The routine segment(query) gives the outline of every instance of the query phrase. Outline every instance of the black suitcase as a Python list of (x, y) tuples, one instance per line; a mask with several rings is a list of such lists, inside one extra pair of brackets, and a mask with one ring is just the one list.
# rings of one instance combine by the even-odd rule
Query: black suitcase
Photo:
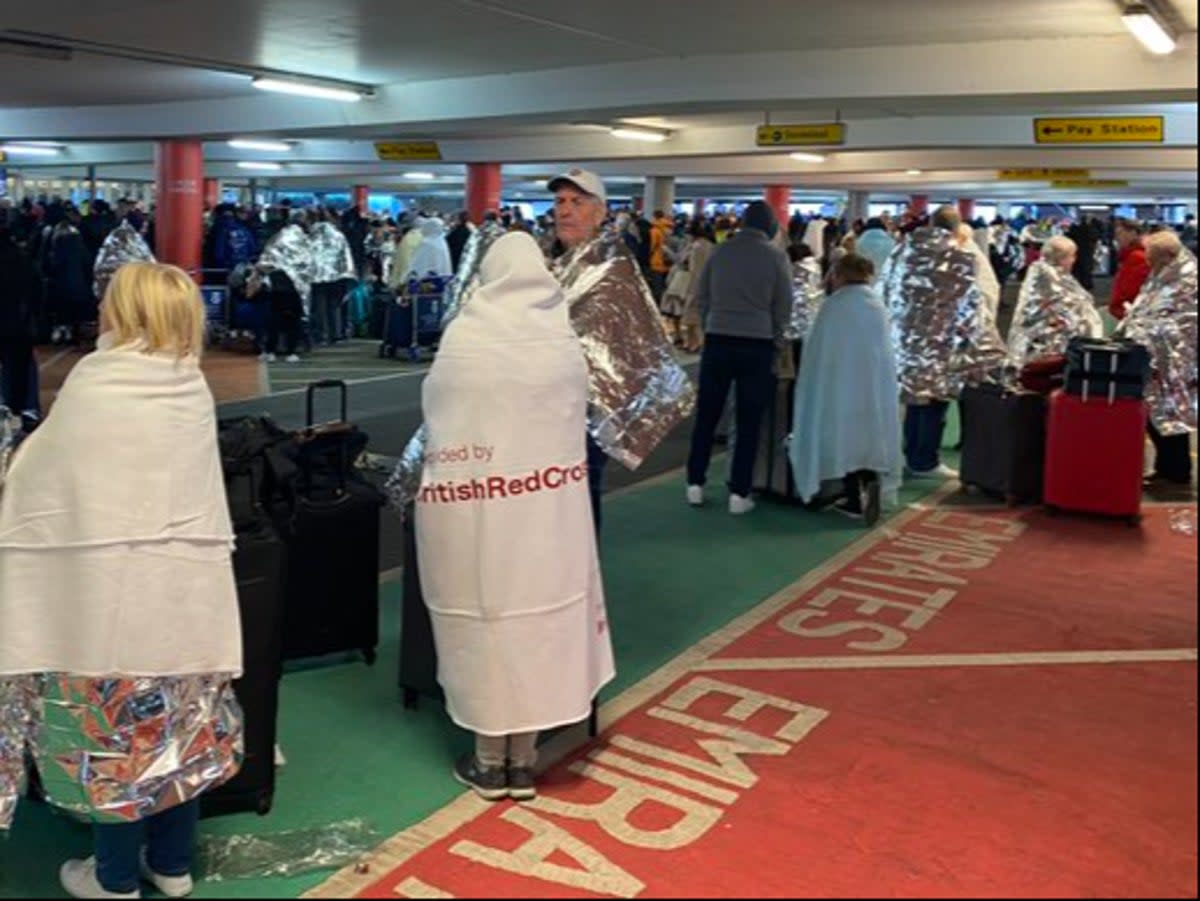
[[(792, 428), (795, 388), (795, 379), (776, 379), (775, 394), (765, 411), (755, 458), (752, 485), (755, 490), (780, 500), (798, 504), (802, 502), (797, 496), (787, 448), (785, 442)], [(793, 356), (795, 371), (799, 371), (800, 341), (793, 344)]]
[(202, 816), (210, 816), (249, 811), (265, 815), (272, 807), (275, 783), (274, 749), (276, 742), (279, 681), (282, 675), (283, 599), (286, 566), (285, 547), (260, 502), (257, 486), (263, 480), (265, 454), (273, 440), (256, 419), (247, 417), (221, 422), (223, 463), (236, 540), (233, 562), (242, 632), (243, 676), (232, 684), (243, 713), (245, 755), (241, 769), (232, 779), (201, 797)]
[(1144, 346), (1122, 339), (1095, 339), (1078, 337), (1070, 340), (1066, 353), (1067, 363), (1065, 386), (1066, 392), (1087, 399), (1092, 396), (1105, 397), (1111, 402), (1117, 399), (1142, 399), (1150, 377), (1151, 363), (1149, 352)]
[(285, 562), (284, 545), (269, 522), (263, 522), (256, 530), (238, 531), (233, 563), (237, 584), (243, 643), (243, 676), (232, 684), (243, 712), (245, 755), (241, 769), (231, 780), (201, 797), (202, 815), (209, 816), (249, 811), (265, 815), (272, 807), (275, 784), (274, 748), (276, 743), (279, 680), (282, 674), (283, 596)]
[(965, 387), (961, 396), (963, 446), (960, 467), (960, 480), (963, 486), (973, 486), (987, 494), (1004, 499), (1008, 504), (1041, 502), (1046, 438), (1046, 398), (1039, 393), (1027, 391), (1007, 392), (996, 385)]
[[(378, 593), (380, 516), (384, 497), (352, 468), (354, 459), (365, 445), (366, 437), (347, 421), (347, 388), (343, 381), (329, 380), (310, 384), (307, 393), (307, 428), (296, 435), (288, 448), (297, 469), (284, 491), (285, 499), (275, 507), (275, 521), (286, 544), (289, 563), (286, 577), (283, 657), (287, 660), (360, 650), (370, 665), (375, 662), (379, 631)], [(313, 400), (317, 389), (336, 388), (341, 394), (341, 420), (323, 427), (313, 425)]]
[(416, 707), (420, 694), (441, 701), (445, 696), (437, 680), (437, 659), (430, 616), (421, 589), (415, 538), (413, 509), (410, 504), (405, 513), (403, 531), (404, 540), (403, 559), (403, 589), (401, 619), (399, 682), (405, 708)]
[[(404, 517), (403, 595), (402, 600), (399, 672), (398, 682), (405, 708), (415, 708), (421, 695), (440, 701), (444, 700), (444, 693), (437, 679), (437, 655), (429, 612), (424, 600), (421, 587), (416, 546), (413, 509), (409, 504)], [(587, 727), (589, 737), (598, 735), (598, 705), (593, 701)], [(547, 732), (539, 737), (543, 742), (551, 733)]]

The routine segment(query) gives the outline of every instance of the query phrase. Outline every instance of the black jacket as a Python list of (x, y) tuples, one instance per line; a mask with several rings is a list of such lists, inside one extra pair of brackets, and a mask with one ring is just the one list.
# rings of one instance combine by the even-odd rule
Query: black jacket
[(12, 240), (0, 238), (0, 340), (31, 340), (34, 336), (36, 319), (41, 299), (41, 281), (32, 262)]

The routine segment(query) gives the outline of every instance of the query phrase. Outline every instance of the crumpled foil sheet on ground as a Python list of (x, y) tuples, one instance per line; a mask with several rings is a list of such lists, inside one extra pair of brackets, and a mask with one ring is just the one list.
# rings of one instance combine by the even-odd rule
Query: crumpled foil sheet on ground
[(1103, 336), (1103, 323), (1092, 295), (1070, 274), (1040, 259), (1032, 264), (1021, 287), (1008, 338), (1010, 366), (1018, 370), (1031, 360), (1048, 355), (1065, 353), (1069, 340), (1075, 336), (1099, 337)]
[(155, 262), (155, 256), (141, 235), (127, 222), (122, 222), (107, 236), (99, 249), (93, 269), (93, 291), (97, 300), (102, 300), (112, 277), (121, 266), (131, 262)]
[(1146, 346), (1151, 353), (1154, 375), (1146, 388), (1146, 402), (1155, 426), (1162, 435), (1182, 435), (1197, 429), (1197, 258), (1185, 247), (1167, 266), (1147, 279), (1137, 299), (1118, 328), (1117, 334)]
[(1193, 507), (1182, 507), (1169, 510), (1169, 528), (1172, 533), (1188, 536), (1195, 536), (1197, 532), (1197, 510)]
[(31, 746), (40, 700), (40, 682), (37, 676), (0, 677), (0, 834), (11, 828), (17, 805), (24, 791), (26, 750)]
[(631, 470), (636, 468), (677, 424), (693, 412), (696, 391), (683, 367), (678, 363), (653, 297), (624, 241), (615, 232), (607, 231), (591, 241), (569, 251), (554, 264), (553, 271), (564, 288), (572, 325), (582, 344), (589, 369), (588, 431), (604, 452)]
[(793, 278), (792, 286), (793, 302), (791, 317), (782, 337), (789, 341), (805, 340), (825, 297), (824, 285), (819, 262), (811, 257), (792, 264)]
[(336, 869), (354, 863), (381, 843), (385, 838), (362, 819), (353, 819), (315, 828), (285, 831), (270, 834), (221, 836), (204, 834), (198, 840), (196, 869), (199, 879), (213, 882), (227, 880), (294, 876), (319, 870)]
[(312, 245), (307, 234), (298, 224), (288, 224), (268, 241), (256, 264), (260, 271), (266, 273), (277, 270), (284, 272), (288, 275), (307, 309), (310, 300), (313, 271)]
[(353, 258), (348, 242), (340, 230), (331, 222), (317, 222), (312, 228), (309, 237), (311, 248), (311, 282), (316, 283), (330, 283), (345, 279), (356, 279), (356, 275)]
[(950, 231), (928, 227), (915, 230), (890, 256), (880, 277), (880, 286), (891, 315), (902, 401), (907, 402), (947, 400), (957, 397), (966, 385), (1003, 381), (1008, 351), (978, 289), (974, 254), (959, 246)]

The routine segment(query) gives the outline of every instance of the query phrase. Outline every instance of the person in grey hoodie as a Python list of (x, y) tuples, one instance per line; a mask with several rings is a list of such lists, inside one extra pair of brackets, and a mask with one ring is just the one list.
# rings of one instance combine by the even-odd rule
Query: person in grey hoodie
[(731, 385), (736, 389), (736, 438), (729, 478), (729, 511), (736, 515), (749, 512), (755, 506), (749, 495), (762, 415), (773, 396), (775, 351), (789, 322), (792, 304), (791, 270), (786, 255), (770, 241), (778, 227), (773, 211), (761, 200), (747, 206), (740, 231), (719, 246), (698, 276), (697, 303), (706, 336), (700, 367), (698, 407), (688, 461), (687, 501), (694, 506), (703, 505), (705, 484), (715, 434)]

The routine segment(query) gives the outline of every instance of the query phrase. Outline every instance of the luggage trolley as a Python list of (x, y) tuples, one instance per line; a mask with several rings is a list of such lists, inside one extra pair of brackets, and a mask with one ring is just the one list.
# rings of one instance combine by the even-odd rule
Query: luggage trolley
[(421, 278), (412, 278), (405, 284), (393, 303), (388, 305), (383, 329), (384, 335), (379, 351), (380, 357), (395, 357), (398, 351), (404, 350), (411, 361), (419, 361), (422, 347), (433, 349), (440, 337), (446, 294), (453, 280), (452, 276), (436, 276), (431, 274)]

